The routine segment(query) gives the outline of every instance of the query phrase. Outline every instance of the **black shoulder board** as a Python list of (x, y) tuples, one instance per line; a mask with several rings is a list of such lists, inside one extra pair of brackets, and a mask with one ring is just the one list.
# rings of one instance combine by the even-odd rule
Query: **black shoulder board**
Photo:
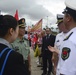
[(70, 39), (69, 38), (73, 33), (72, 31), (63, 41)]

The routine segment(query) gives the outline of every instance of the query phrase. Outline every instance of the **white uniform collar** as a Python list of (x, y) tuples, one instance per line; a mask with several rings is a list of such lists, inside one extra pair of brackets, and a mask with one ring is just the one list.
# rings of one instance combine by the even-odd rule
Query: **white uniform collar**
[(65, 39), (67, 33), (66, 33), (60, 32), (62, 33), (57, 34), (62, 37), (63, 35)]
[[(68, 32), (70, 34), (71, 33), (73, 34), (69, 37), (69, 40), (75, 44), (76, 46), (76, 27), (74, 28)], [(72, 33), (72, 32), (73, 32), (74, 33)]]
[(59, 33), (60, 36), (64, 35), (63, 34), (63, 32)]
[(9, 47), (10, 49), (11, 47), (11, 46), (8, 41), (2, 38), (0, 38), (0, 43), (5, 45)]
[(76, 27), (74, 27), (74, 28), (70, 30), (67, 34), (67, 36), (72, 32), (76, 31)]

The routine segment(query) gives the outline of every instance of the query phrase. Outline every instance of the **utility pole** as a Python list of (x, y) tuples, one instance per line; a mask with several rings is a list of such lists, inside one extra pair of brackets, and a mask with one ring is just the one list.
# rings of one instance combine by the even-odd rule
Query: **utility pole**
[(0, 11), (0, 16), (1, 14), (1, 9)]
[(47, 28), (48, 26), (48, 15), (47, 17)]

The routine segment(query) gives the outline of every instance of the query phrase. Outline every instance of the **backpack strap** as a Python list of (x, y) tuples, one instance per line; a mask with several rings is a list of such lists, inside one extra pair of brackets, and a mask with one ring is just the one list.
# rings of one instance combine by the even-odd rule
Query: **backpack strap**
[(3, 54), (8, 48), (7, 46), (6, 48), (4, 48), (0, 54), (0, 59)]
[[(9, 55), (12, 51), (12, 49), (10, 49), (7, 53), (5, 59), (3, 63), (2, 68), (0, 72), (0, 75), (3, 75), (4, 70), (7, 60)], [(6, 50), (9, 49), (8, 47), (4, 49), (3, 49), (0, 55), (0, 59), (1, 57)]]

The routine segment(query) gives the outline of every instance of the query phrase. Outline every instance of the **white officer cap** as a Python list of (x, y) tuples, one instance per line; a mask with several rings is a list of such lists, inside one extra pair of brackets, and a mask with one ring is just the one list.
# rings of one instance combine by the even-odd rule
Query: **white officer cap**
[(63, 22), (63, 17), (65, 16), (61, 14), (57, 14), (57, 22), (55, 23), (60, 24), (58, 23)]
[(65, 0), (65, 3), (66, 7), (63, 12), (64, 13), (73, 14), (71, 15), (76, 15), (76, 0)]

